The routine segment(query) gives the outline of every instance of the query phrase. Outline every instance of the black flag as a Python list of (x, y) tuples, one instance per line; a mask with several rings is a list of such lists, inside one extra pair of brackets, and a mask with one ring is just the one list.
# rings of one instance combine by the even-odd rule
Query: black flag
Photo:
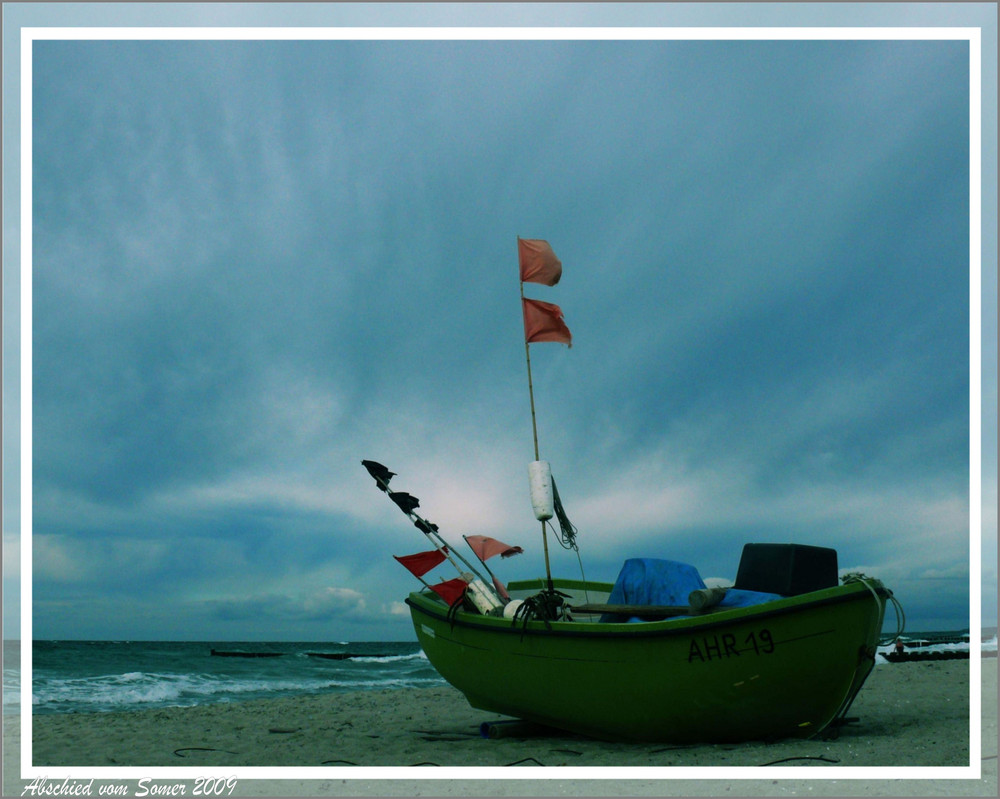
[(395, 473), (389, 471), (387, 467), (377, 462), (369, 460), (361, 460), (363, 464), (371, 476), (375, 479), (378, 486), (382, 491), (387, 491), (386, 487)]

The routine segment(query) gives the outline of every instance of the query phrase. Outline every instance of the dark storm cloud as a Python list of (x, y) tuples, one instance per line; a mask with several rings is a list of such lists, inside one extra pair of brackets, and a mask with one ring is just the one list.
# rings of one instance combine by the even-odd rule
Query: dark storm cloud
[[(487, 533), (538, 549), (523, 484), (531, 441), (517, 293), (515, 235), (547, 238), (565, 263), (562, 283), (527, 293), (561, 304), (575, 339), (572, 350), (545, 344), (533, 349), (542, 456), (552, 460), (594, 577), (612, 580), (624, 553), (676, 557), (731, 578), (742, 542), (752, 538), (837, 545), (843, 567), (864, 566), (915, 591), (922, 579), (968, 579), (968, 54), (965, 42), (38, 42), (34, 48), (34, 448), (36, 633), (56, 636), (112, 596), (141, 607), (174, 605), (213, 638), (239, 619), (261, 618), (263, 636), (339, 613), (378, 636), (407, 634), (393, 604), (413, 583), (389, 558), (425, 545), (373, 487), (358, 461), (384, 460), (449, 534)], [(536, 577), (540, 560), (531, 552), (504, 569)], [(950, 607), (959, 627), (965, 612), (958, 597)]]

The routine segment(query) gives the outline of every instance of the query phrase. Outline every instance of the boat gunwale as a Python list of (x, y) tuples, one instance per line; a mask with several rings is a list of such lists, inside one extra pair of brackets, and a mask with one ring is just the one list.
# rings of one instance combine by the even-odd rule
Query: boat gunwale
[[(870, 583), (850, 583), (755, 605), (729, 609), (701, 616), (681, 617), (645, 622), (548, 622), (533, 620), (525, 624), (498, 617), (488, 617), (460, 611), (451, 615), (444, 606), (439, 610), (433, 604), (441, 604), (436, 595), (430, 595), (425, 592), (412, 592), (404, 601), (411, 609), (451, 626), (506, 634), (582, 638), (655, 638), (689, 634), (724, 626), (794, 613), (808, 609), (871, 598), (873, 589), (883, 601), (892, 594), (880, 581), (872, 579)], [(802, 599), (822, 593), (827, 595), (814, 599)], [(771, 607), (782, 602), (782, 607)], [(835, 590), (836, 594), (826, 594)]]
[[(555, 578), (554, 583), (560, 588), (580, 590), (606, 591), (610, 593), (614, 587), (614, 583), (601, 581), (589, 581), (570, 578)], [(528, 579), (513, 580), (507, 584), (508, 590), (515, 592), (528, 589), (533, 590), (542, 590), (545, 586), (545, 580), (541, 578), (530, 578)]]

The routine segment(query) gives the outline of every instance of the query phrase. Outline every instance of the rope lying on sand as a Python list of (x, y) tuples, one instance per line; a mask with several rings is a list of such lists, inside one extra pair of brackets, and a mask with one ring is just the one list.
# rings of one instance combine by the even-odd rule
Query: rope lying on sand
[[(764, 767), (797, 760), (812, 760), (835, 764), (840, 762), (839, 759), (822, 756), (795, 756), (781, 759), (762, 764), (759, 767)], [(181, 753), (193, 751), (220, 752), (236, 755), (240, 753), (208, 747), (185, 747), (174, 750), (174, 755), (181, 757), (187, 756)], [(533, 757), (527, 757), (504, 765), (504, 767), (511, 767), (520, 765), (524, 763), (532, 763), (545, 768), (544, 763)], [(320, 765), (329, 765), (340, 764), (359, 767), (358, 763), (342, 759), (323, 760)], [(439, 763), (427, 761), (410, 764), (410, 767), (427, 766), (441, 767)], [(567, 753), (581, 755), (574, 750), (550, 750), (556, 752)]]

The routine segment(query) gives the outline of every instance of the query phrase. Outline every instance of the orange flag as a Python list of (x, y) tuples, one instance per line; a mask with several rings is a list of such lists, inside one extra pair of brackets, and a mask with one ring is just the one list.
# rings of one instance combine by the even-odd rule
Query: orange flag
[(526, 298), (522, 298), (525, 339), (526, 343), (539, 342), (551, 342), (564, 343), (572, 347), (572, 335), (563, 320), (563, 314), (559, 306), (552, 304)]
[(511, 546), (493, 538), (485, 536), (474, 535), (464, 536), (468, 544), (483, 562), (494, 556), (499, 554), (502, 558), (508, 558), (523, 553), (523, 549), (519, 546)]
[(521, 281), (539, 283), (553, 287), (561, 279), (562, 267), (561, 262), (547, 242), (543, 240), (525, 239), (518, 238), (518, 247)]

